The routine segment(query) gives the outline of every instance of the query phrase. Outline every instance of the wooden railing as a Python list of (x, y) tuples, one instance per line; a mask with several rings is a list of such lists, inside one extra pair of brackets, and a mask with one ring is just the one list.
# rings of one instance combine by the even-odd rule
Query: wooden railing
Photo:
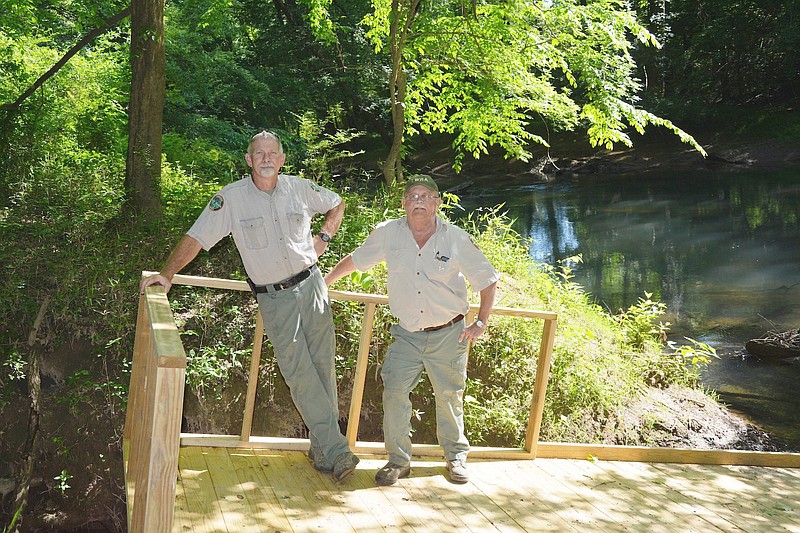
[[(178, 463), (179, 446), (237, 447), (306, 450), (309, 446), (309, 440), (256, 436), (251, 433), (264, 331), (261, 314), (256, 312), (255, 337), (241, 432), (237, 435), (180, 434), (180, 421), (182, 416), (186, 358), (165, 293), (159, 285), (148, 288), (140, 299), (130, 389), (123, 444), (129, 532), (150, 532), (171, 531)], [(800, 454), (730, 450), (703, 450), (538, 442), (557, 319), (555, 313), (497, 307), (492, 314), (544, 320), (544, 324), (525, 441), (523, 448), (471, 448), (469, 456), (512, 459), (559, 458), (682, 463), (748, 465), (800, 468)], [(335, 291), (331, 290), (330, 299), (362, 302), (365, 306), (348, 421), (347, 439), (356, 453), (384, 453), (383, 443), (357, 441), (357, 436), (376, 307), (388, 303), (386, 296)], [(172, 281), (177, 284), (242, 291), (250, 291), (243, 281), (176, 275)], [(414, 445), (414, 455), (441, 455), (441, 450), (437, 445)], [(473, 305), (466, 320), (471, 321), (478, 307)]]
[[(128, 529), (132, 532), (170, 532), (173, 515), (180, 445), (290, 449), (308, 449), (308, 440), (252, 436), (251, 432), (264, 331), (261, 313), (256, 313), (255, 335), (241, 433), (237, 435), (180, 434), (187, 358), (163, 287), (156, 285), (147, 288), (140, 298), (131, 378), (123, 441), (123, 454), (128, 512)], [(481, 456), (516, 455), (526, 458), (535, 458), (556, 325), (556, 313), (500, 308), (494, 308), (493, 314), (539, 319), (545, 321), (524, 449), (482, 448), (471, 450), (473, 455)], [(365, 443), (356, 441), (376, 307), (389, 302), (386, 296), (330, 291), (330, 299), (363, 302), (365, 307), (346, 437), (354, 451), (372, 453), (383, 449), (383, 443)], [(176, 275), (173, 284), (243, 291), (250, 291), (243, 281)], [(425, 455), (435, 454), (438, 447), (430, 445), (415, 445), (415, 453)], [(471, 321), (478, 306), (472, 306), (466, 319)], [(143, 271), (143, 276), (154, 274)]]
[[(538, 355), (536, 377), (530, 409), (524, 448), (490, 448), (472, 447), (470, 454), (475, 457), (504, 457), (535, 458), (536, 454), (556, 327), (557, 315), (551, 312), (495, 307), (492, 312), (494, 316), (509, 316), (544, 320), (541, 344), (537, 347)], [(252, 435), (252, 429), (261, 353), (264, 336), (263, 320), (260, 313), (256, 313), (254, 340), (241, 432), (237, 435), (181, 434), (181, 444), (186, 445), (229, 447), (260, 447), (276, 449), (307, 449), (308, 439), (291, 439)], [(365, 305), (347, 427), (347, 439), (354, 452), (375, 453), (383, 450), (383, 442), (359, 442), (357, 437), (376, 307), (388, 303), (388, 297), (381, 295), (346, 292), (331, 290), (329, 294), (332, 300), (360, 302)], [(250, 291), (246, 282), (226, 279), (176, 275), (173, 279), (173, 284), (230, 290)], [(437, 445), (415, 445), (414, 454), (427, 455), (441, 453)], [(479, 306), (472, 304), (466, 320), (471, 321)], [(145, 271), (143, 275), (154, 274)]]

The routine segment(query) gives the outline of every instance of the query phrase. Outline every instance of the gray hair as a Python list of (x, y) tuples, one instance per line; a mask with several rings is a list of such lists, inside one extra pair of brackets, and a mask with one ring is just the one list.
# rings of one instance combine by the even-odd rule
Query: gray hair
[(279, 153), (283, 154), (283, 147), (282, 142), (279, 136), (275, 133), (268, 131), (264, 130), (252, 136), (249, 144), (247, 152), (252, 154), (252, 146), (255, 141), (260, 139), (271, 140), (275, 141), (277, 144), (279, 149)]

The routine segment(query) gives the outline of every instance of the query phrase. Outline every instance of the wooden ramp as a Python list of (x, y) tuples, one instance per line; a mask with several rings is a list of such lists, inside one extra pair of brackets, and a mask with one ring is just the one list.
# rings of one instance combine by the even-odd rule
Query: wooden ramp
[(405, 532), (491, 531), (620, 532), (800, 532), (800, 470), (787, 468), (594, 461), (570, 459), (502, 460), (471, 459), (468, 463), (471, 479), (465, 486), (448, 483), (442, 459), (421, 458), (412, 462), (412, 475), (390, 487), (375, 487), (374, 474), (386, 462), (384, 457), (362, 455), (358, 469), (339, 486), (328, 475), (315, 471), (303, 452), (227, 448), (181, 447), (173, 532), (360, 532), (400, 531)]

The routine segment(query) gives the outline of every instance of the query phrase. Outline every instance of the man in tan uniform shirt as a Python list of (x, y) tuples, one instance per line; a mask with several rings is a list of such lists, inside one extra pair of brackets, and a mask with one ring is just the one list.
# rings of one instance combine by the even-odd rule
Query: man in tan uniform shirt
[[(466, 380), (467, 343), (484, 332), (492, 309), (498, 274), (466, 232), (446, 222), (435, 214), (441, 202), (435, 180), (425, 175), (409, 177), (403, 202), (407, 216), (380, 224), (356, 250), (337, 264), (324, 279), (328, 285), (356, 270), (364, 271), (385, 260), (388, 268), (388, 296), (391, 311), (400, 321), (390, 329), (393, 338), (381, 371), (383, 383), (384, 439), (390, 460), (375, 476), (377, 485), (389, 485), (410, 474), (412, 408), (409, 396), (425, 369), (432, 384), (436, 400), (437, 436), (445, 455), (447, 470), (452, 483), (468, 482), (466, 463), (469, 445), (464, 433), (463, 412), (463, 396)], [(480, 306), (476, 321), (466, 326), (464, 322), (469, 306), (465, 276), (480, 295)]]
[[(293, 400), (309, 431), (311, 446), (309, 455), (318, 471), (332, 472), (336, 481), (341, 481), (354, 470), (359, 460), (352, 452), (338, 425), (338, 404), (334, 363), (335, 337), (327, 288), (315, 263), (341, 224), (345, 204), (339, 195), (304, 179), (278, 173), (286, 160), (279, 137), (266, 131), (253, 136), (245, 158), (253, 173), (225, 187), (213, 197), (206, 208), (172, 253), (160, 273), (142, 281), (141, 290), (155, 283), (162, 284), (168, 292), (173, 276), (191, 262), (202, 249), (208, 250), (227, 235), (232, 234), (263, 316), (266, 332), (273, 346), (279, 368), (290, 389)], [(314, 214), (324, 214), (321, 232), (312, 238), (310, 224)]]

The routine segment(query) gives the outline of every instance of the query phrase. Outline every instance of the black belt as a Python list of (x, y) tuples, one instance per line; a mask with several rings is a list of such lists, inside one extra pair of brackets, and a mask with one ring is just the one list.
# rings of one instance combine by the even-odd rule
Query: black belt
[(451, 320), (441, 325), (427, 328), (423, 328), (422, 331), (428, 332), (440, 330), (447, 327), (457, 323), (465, 318), (463, 314), (459, 314)]
[(254, 294), (274, 292), (290, 288), (298, 284), (308, 278), (315, 269), (317, 269), (317, 265), (315, 264), (310, 267), (289, 278), (274, 284), (260, 285), (255, 285), (250, 278), (247, 278), (247, 282)]

